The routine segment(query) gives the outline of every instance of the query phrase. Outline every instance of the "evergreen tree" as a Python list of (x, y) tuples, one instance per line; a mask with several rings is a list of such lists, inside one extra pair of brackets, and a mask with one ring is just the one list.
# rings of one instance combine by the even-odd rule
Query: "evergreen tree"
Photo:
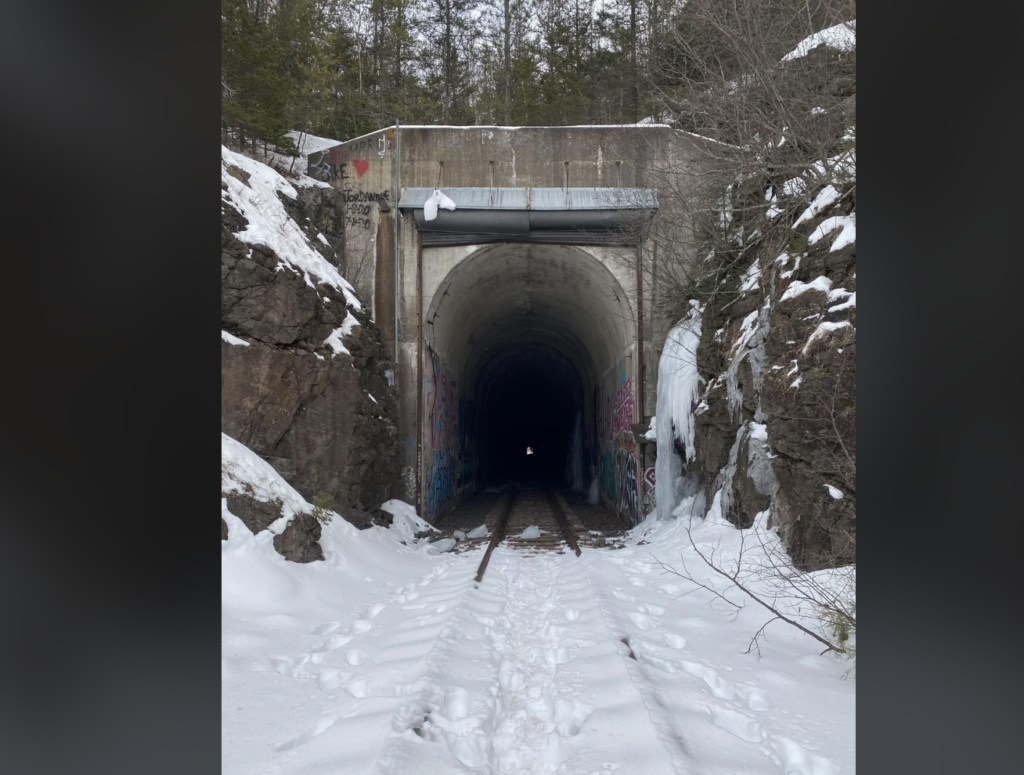
[(475, 89), (472, 64), (480, 34), (478, 23), (470, 16), (471, 0), (425, 0), (426, 12), (423, 28), (426, 40), (421, 50), (420, 61), (423, 73), (423, 95), (425, 99), (427, 116), (434, 121), (446, 124), (462, 124), (473, 123), (473, 111), (471, 103)]
[(539, 36), (531, 25), (533, 10), (532, 0), (490, 0), (485, 9), (480, 61), (478, 94), (475, 104), (480, 123), (527, 125), (536, 123), (539, 105), (540, 60), (539, 51)]

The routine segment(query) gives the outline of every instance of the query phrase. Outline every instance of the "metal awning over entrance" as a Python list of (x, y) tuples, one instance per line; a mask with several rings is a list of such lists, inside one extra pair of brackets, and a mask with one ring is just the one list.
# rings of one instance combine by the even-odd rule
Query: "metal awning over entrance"
[(438, 189), (456, 204), (456, 210), (439, 209), (435, 219), (427, 221), (424, 216), (423, 207), (435, 188), (403, 188), (398, 205), (399, 210), (411, 210), (425, 246), (513, 241), (575, 244), (635, 245), (646, 238), (650, 219), (658, 208), (656, 193), (651, 189), (627, 188), (521, 188), (449, 187)]

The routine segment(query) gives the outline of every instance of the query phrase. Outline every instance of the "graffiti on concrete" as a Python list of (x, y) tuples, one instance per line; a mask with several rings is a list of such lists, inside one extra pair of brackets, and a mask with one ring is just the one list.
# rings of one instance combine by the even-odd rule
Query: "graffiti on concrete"
[(656, 485), (655, 466), (650, 466), (645, 469), (644, 474), (645, 489), (651, 510), (656, 509)]
[(618, 514), (628, 516), (631, 524), (635, 526), (639, 523), (640, 508), (637, 471), (638, 463), (635, 451), (628, 446), (624, 445), (617, 449), (615, 458), (616, 510)]
[(450, 500), (453, 494), (451, 469), (449, 452), (447, 448), (441, 448), (434, 451), (432, 458), (428, 479), (427, 500), (428, 514), (435, 514), (439, 509), (441, 505)]
[(625, 430), (630, 430), (633, 422), (635, 407), (631, 394), (631, 380), (627, 379), (613, 397), (609, 397), (610, 403), (609, 412), (612, 422), (612, 434)]
[(316, 177), (322, 180), (327, 181), (336, 179), (335, 165), (328, 161), (329, 157), (323, 151), (310, 155), (308, 162), (308, 171), (311, 177)]
[(466, 492), (474, 485), (475, 463), (471, 445), (475, 420), (475, 401), (460, 392), (458, 382), (450, 377), (440, 356), (427, 344), (427, 374), (424, 379), (424, 443), (427, 448), (425, 459), (431, 460), (425, 485), (427, 514), (433, 517), (451, 499)]
[(414, 502), (416, 495), (416, 480), (414, 466), (404, 466), (401, 473), (403, 482), (405, 489), (406, 497), (409, 502)]

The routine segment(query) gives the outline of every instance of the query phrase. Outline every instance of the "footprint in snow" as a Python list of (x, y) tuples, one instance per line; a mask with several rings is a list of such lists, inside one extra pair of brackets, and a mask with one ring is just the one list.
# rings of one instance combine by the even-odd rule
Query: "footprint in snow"
[(571, 702), (556, 698), (554, 716), (553, 720), (557, 733), (563, 737), (571, 737), (578, 734), (587, 718), (594, 709), (590, 706), (573, 699)]
[(283, 675), (292, 675), (293, 665), (291, 659), (284, 657), (276, 657), (270, 659), (271, 664), (275, 671)]
[(337, 717), (326, 717), (318, 721), (314, 727), (284, 742), (274, 745), (274, 750), (279, 752), (290, 750), (305, 744), (325, 731), (335, 723)]
[(655, 644), (638, 637), (629, 639), (629, 645), (636, 659), (661, 671), (670, 674), (680, 673), (680, 668), (677, 663), (659, 656), (660, 650)]
[(321, 667), (318, 672), (317, 678), (318, 688), (320, 691), (327, 692), (334, 691), (344, 682), (349, 680), (354, 674), (340, 671), (336, 668)]
[(349, 665), (356, 666), (366, 663), (369, 658), (368, 654), (364, 651), (356, 648), (357, 649), (349, 649), (345, 654), (346, 661)]
[(376, 603), (369, 606), (364, 614), (364, 618), (369, 619), (373, 619), (386, 608), (386, 605), (381, 603)]
[(345, 645), (353, 639), (353, 635), (340, 634), (329, 636), (321, 646), (316, 649), (317, 652), (333, 651)]
[(580, 611), (575, 609), (567, 609), (564, 613), (566, 619), (570, 621), (574, 621), (578, 619), (580, 615)]
[(659, 606), (648, 604), (642, 604), (639, 609), (654, 616), (658, 616), (665, 613), (665, 609)]
[(644, 587), (648, 586), (648, 582), (644, 580), (637, 577), (630, 577), (628, 582), (634, 586), (640, 587)]
[(695, 677), (702, 679), (709, 688), (716, 698), (732, 701), (735, 697), (736, 691), (728, 682), (722, 679), (715, 670), (702, 664), (686, 660), (680, 660), (679, 663), (685, 672)]
[(613, 596), (620, 600), (623, 600), (629, 602), (636, 602), (636, 597), (623, 593), (618, 590), (612, 590)]
[[(765, 740), (768, 736), (758, 722), (742, 713), (726, 708), (706, 708), (715, 725), (748, 742), (759, 743)], [(790, 770), (785, 771), (790, 775)]]
[(681, 649), (686, 647), (686, 639), (676, 634), (665, 632), (662, 637), (665, 644), (671, 648), (676, 649)]
[(341, 623), (336, 621), (332, 621), (320, 625), (313, 630), (313, 635), (326, 635), (338, 629), (341, 625)]
[(770, 710), (770, 706), (766, 696), (760, 689), (752, 686), (738, 686), (737, 691), (747, 704), (750, 709), (757, 712), (762, 712)]
[(311, 661), (311, 654), (305, 653), (293, 658), (285, 657), (272, 657), (270, 660), (271, 664), (275, 671), (283, 675), (295, 678), (301, 678), (308, 677), (309, 674), (303, 666)]
[(357, 619), (352, 624), (352, 632), (356, 634), (361, 634), (371, 629), (373, 625), (371, 621), (367, 619)]
[(793, 740), (779, 735), (777, 739), (773, 738), (769, 743), (776, 755), (772, 757), (787, 775), (838, 775), (839, 770), (829, 759), (809, 752)]
[(647, 614), (636, 612), (629, 612), (628, 615), (633, 622), (635, 626), (642, 630), (648, 630), (653, 628), (655, 624)]
[(679, 673), (680, 669), (675, 662), (658, 657), (647, 653), (640, 654), (640, 661), (668, 674), (675, 674)]

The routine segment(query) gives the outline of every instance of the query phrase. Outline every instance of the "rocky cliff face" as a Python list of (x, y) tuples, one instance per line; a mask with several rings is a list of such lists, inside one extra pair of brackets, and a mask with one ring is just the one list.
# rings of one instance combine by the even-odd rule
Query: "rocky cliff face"
[[(392, 497), (399, 474), (396, 395), (388, 352), (379, 330), (338, 271), (333, 257), (344, 255), (343, 207), (339, 193), (328, 187), (292, 187), (261, 164), (227, 155), (222, 176), (222, 327), (222, 431), (264, 458), (308, 501), (321, 491), (334, 495), (335, 511), (360, 528), (369, 526), (381, 503)], [(269, 225), (262, 220), (264, 212), (271, 212)]]
[(710, 508), (717, 493), (723, 516), (741, 527), (749, 526), (759, 512), (770, 510), (772, 523), (778, 525), (793, 559), (805, 569), (855, 562), (856, 502), (856, 297), (855, 188), (842, 195), (830, 184), (811, 196), (794, 197), (802, 205), (786, 250), (764, 244), (756, 253), (756, 261), (734, 280), (739, 289), (730, 302), (709, 303), (704, 310), (696, 364), (706, 386), (694, 414), (694, 445), (697, 455), (686, 469), (700, 501)]
[[(760, 281), (725, 310), (707, 312), (696, 360), (709, 386), (694, 417), (697, 472), (709, 505), (718, 486), (731, 485), (723, 494), (723, 515), (740, 526), (751, 525), (756, 514), (771, 508), (771, 519), (779, 525), (792, 557), (807, 568), (855, 561), (856, 519), (856, 245), (829, 251), (832, 240), (822, 239), (799, 257), (759, 258)], [(811, 234), (824, 217), (806, 222)]]

